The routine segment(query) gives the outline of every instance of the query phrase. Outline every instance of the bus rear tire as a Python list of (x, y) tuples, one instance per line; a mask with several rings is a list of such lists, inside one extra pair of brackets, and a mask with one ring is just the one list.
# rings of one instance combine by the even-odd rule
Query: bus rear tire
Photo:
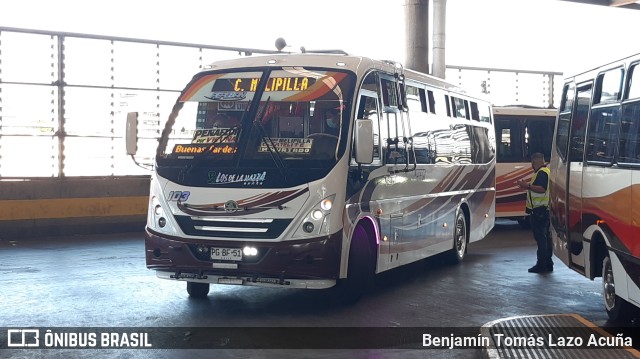
[(348, 304), (352, 304), (356, 302), (373, 286), (374, 274), (374, 262), (371, 247), (366, 230), (359, 225), (355, 230), (349, 252), (347, 278), (340, 279), (336, 287), (339, 301)]
[(457, 264), (462, 262), (466, 254), (467, 250), (468, 239), (467, 230), (467, 225), (466, 218), (463, 211), (460, 208), (456, 216), (454, 232), (453, 241), (453, 247), (448, 253), (450, 260), (453, 264)]
[(210, 284), (208, 283), (191, 282), (187, 282), (187, 291), (190, 297), (195, 298), (206, 298), (208, 295), (210, 288)]
[(613, 321), (620, 321), (623, 319), (631, 319), (638, 311), (633, 305), (621, 298), (616, 293), (611, 260), (609, 256), (605, 256), (602, 266), (602, 280), (604, 305), (609, 318)]

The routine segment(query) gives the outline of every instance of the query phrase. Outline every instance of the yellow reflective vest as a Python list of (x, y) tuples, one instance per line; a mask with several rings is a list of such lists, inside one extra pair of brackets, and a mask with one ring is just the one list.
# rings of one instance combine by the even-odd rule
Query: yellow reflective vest
[(542, 206), (549, 206), (549, 188), (550, 170), (546, 167), (541, 167), (534, 175), (530, 181), (530, 185), (533, 185), (539, 173), (543, 170), (547, 175), (547, 184), (545, 193), (540, 193), (534, 192), (530, 190), (527, 191), (527, 199), (526, 208), (531, 209), (536, 208)]

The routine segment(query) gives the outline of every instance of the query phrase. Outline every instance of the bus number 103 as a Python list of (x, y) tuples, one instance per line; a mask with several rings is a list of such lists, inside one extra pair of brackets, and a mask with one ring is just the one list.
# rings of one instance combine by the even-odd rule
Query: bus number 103
[(167, 201), (178, 201), (182, 202), (186, 201), (189, 197), (191, 192), (187, 191), (171, 191), (167, 196)]

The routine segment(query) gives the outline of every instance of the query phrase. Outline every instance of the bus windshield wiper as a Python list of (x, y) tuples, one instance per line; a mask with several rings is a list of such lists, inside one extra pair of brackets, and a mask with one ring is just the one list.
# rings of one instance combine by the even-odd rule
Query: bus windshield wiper
[(213, 142), (209, 144), (206, 150), (195, 155), (191, 161), (184, 166), (180, 172), (178, 178), (184, 181), (184, 177), (194, 168), (198, 165), (214, 150), (215, 146), (230, 138), (235, 132), (235, 140), (229, 143), (238, 150), (239, 139), (243, 124), (246, 117), (249, 112), (250, 104), (248, 104), (242, 114), (239, 124), (230, 128), (225, 129)]
[[(254, 121), (254, 126), (258, 128), (263, 141), (264, 141), (266, 147), (269, 152), (271, 157), (284, 179), (285, 183), (288, 182), (286, 172), (286, 165), (272, 139), (268, 134), (262, 123), (267, 112), (270, 99), (270, 95), (264, 105), (263, 111), (260, 116), (256, 116), (256, 121)], [(260, 146), (259, 142), (257, 146)]]

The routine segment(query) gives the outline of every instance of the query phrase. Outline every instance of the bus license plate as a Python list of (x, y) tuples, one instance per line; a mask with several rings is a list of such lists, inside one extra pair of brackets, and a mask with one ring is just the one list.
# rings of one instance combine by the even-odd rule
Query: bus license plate
[(211, 260), (223, 260), (242, 261), (242, 250), (237, 248), (221, 248), (211, 247)]

